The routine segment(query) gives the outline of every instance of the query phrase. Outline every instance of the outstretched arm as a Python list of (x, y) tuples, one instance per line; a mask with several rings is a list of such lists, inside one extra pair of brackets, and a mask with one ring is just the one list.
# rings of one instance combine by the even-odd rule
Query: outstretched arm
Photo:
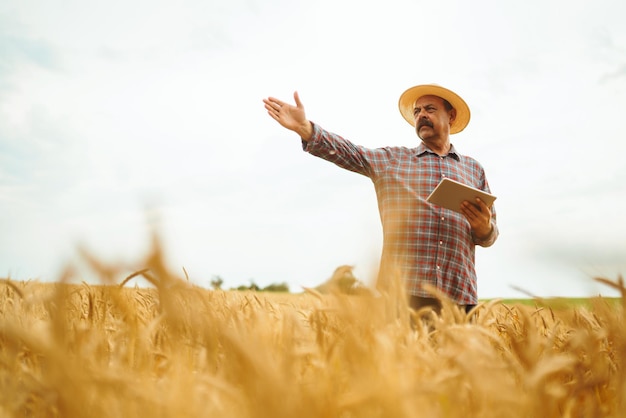
[(272, 97), (269, 97), (263, 100), (266, 109), (270, 117), (271, 117), (284, 127), (297, 133), (304, 141), (308, 141), (312, 136), (313, 132), (313, 128), (310, 121), (306, 117), (304, 107), (300, 100), (297, 92), (294, 92), (294, 98), (296, 106), (287, 103)]

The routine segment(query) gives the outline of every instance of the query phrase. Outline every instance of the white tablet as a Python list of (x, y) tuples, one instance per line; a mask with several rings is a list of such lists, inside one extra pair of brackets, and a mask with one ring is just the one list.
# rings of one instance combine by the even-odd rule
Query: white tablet
[(461, 203), (466, 200), (473, 204), (477, 197), (484, 201), (489, 208), (496, 199), (496, 196), (483, 191), (448, 178), (444, 178), (427, 198), (427, 202), (461, 213)]

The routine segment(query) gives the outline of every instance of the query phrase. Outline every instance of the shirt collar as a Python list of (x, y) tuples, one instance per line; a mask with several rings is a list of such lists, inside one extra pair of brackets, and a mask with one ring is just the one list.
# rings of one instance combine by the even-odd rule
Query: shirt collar
[[(427, 147), (426, 147), (422, 141), (416, 149), (416, 155), (420, 157), (428, 153), (436, 155), (438, 155), (435, 153)], [(457, 160), (457, 161), (461, 159), (453, 144), (450, 144), (450, 149), (447, 155), (445, 156), (449, 156)]]

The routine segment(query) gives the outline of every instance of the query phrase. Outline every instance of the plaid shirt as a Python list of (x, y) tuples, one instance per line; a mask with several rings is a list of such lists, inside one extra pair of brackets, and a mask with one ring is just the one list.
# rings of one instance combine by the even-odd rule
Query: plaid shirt
[(385, 286), (385, 274), (398, 270), (405, 281), (408, 294), (421, 297), (434, 297), (421, 287), (426, 283), (433, 285), (457, 303), (463, 305), (477, 303), (477, 280), (475, 268), (475, 244), (487, 247), (494, 243), (498, 235), (495, 212), (492, 207), (492, 234), (486, 239), (480, 240), (473, 235), (468, 222), (463, 215), (428, 203), (426, 199), (444, 176), (488, 192), (489, 186), (482, 166), (474, 159), (458, 154), (453, 146), (447, 155), (442, 157), (431, 151), (421, 143), (417, 148), (389, 147), (370, 149), (355, 144), (314, 124), (312, 139), (302, 144), (305, 151), (351, 171), (367, 176), (374, 183), (383, 230), (383, 250), (378, 286)]

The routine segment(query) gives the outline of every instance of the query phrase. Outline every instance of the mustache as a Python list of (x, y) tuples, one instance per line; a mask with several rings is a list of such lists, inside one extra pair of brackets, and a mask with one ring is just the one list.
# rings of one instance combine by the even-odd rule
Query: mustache
[(432, 128), (433, 126), (432, 122), (425, 118), (418, 120), (418, 124), (417, 128), (419, 129), (424, 126), (427, 126)]

